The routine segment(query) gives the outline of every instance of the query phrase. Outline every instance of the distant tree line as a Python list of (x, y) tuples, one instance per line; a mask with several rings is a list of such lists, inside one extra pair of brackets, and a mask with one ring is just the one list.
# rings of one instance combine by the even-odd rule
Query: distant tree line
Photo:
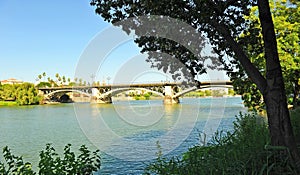
[(190, 92), (186, 94), (185, 95), (185, 96), (190, 97), (207, 97), (212, 96), (217, 97), (221, 97), (225, 95), (233, 96), (236, 95), (235, 91), (232, 89), (228, 89), (228, 92), (226, 92), (222, 89), (209, 89), (211, 90), (197, 91)]

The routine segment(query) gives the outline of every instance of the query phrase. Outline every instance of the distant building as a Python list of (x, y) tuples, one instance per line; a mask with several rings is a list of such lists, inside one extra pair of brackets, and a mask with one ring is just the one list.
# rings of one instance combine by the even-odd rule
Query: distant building
[(22, 80), (18, 80), (14, 78), (9, 78), (11, 79), (3, 80), (0, 81), (2, 85), (7, 84), (21, 84), (24, 82)]

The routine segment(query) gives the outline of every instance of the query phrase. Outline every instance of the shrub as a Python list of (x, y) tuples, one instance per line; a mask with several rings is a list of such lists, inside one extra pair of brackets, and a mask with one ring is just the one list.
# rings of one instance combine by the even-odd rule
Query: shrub
[[(80, 154), (76, 157), (75, 153), (71, 151), (71, 144), (66, 145), (64, 149), (63, 158), (59, 157), (55, 150), (51, 144), (46, 144), (46, 148), (40, 152), (40, 160), (38, 166), (39, 169), (38, 174), (41, 175), (50, 175), (73, 174), (81, 174), (88, 175), (100, 169), (101, 162), (100, 161), (99, 150), (92, 152), (84, 145), (81, 146), (79, 150)], [(32, 170), (32, 164), (28, 162), (24, 164), (22, 157), (19, 157), (12, 155), (10, 150), (7, 146), (3, 150), (3, 154), (5, 163), (0, 162), (0, 174), (6, 175), (10, 174), (14, 174), (33, 175), (37, 173)]]
[(146, 100), (149, 100), (151, 95), (150, 93), (146, 93), (143, 95)]

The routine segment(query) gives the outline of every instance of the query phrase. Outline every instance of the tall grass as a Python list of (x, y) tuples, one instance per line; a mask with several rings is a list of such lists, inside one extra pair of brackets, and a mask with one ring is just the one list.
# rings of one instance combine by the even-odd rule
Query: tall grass
[(169, 159), (164, 158), (160, 155), (155, 162), (148, 166), (145, 172), (147, 174), (178, 174), (193, 175), (197, 174), (201, 175), (216, 174), (232, 175), (247, 174), (259, 175), (264, 174), (296, 174), (291, 165), (288, 157), (279, 157), (279, 152), (286, 151), (286, 148), (270, 146), (270, 138), (266, 123), (262, 117), (258, 117), (250, 114), (240, 114), (234, 124), (234, 132), (216, 132), (211, 142), (205, 146), (195, 146), (191, 148), (182, 156)]

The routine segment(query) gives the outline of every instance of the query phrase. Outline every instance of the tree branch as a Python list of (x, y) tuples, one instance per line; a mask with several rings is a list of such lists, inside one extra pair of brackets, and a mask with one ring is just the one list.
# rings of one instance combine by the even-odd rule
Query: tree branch
[(237, 42), (233, 39), (228, 30), (225, 26), (220, 24), (216, 22), (212, 22), (213, 27), (223, 36), (231, 48), (234, 52), (239, 62), (240, 62), (247, 73), (247, 74), (257, 86), (261, 93), (264, 93), (266, 89), (267, 84), (266, 80), (256, 67), (254, 66), (246, 55), (243, 50)]

